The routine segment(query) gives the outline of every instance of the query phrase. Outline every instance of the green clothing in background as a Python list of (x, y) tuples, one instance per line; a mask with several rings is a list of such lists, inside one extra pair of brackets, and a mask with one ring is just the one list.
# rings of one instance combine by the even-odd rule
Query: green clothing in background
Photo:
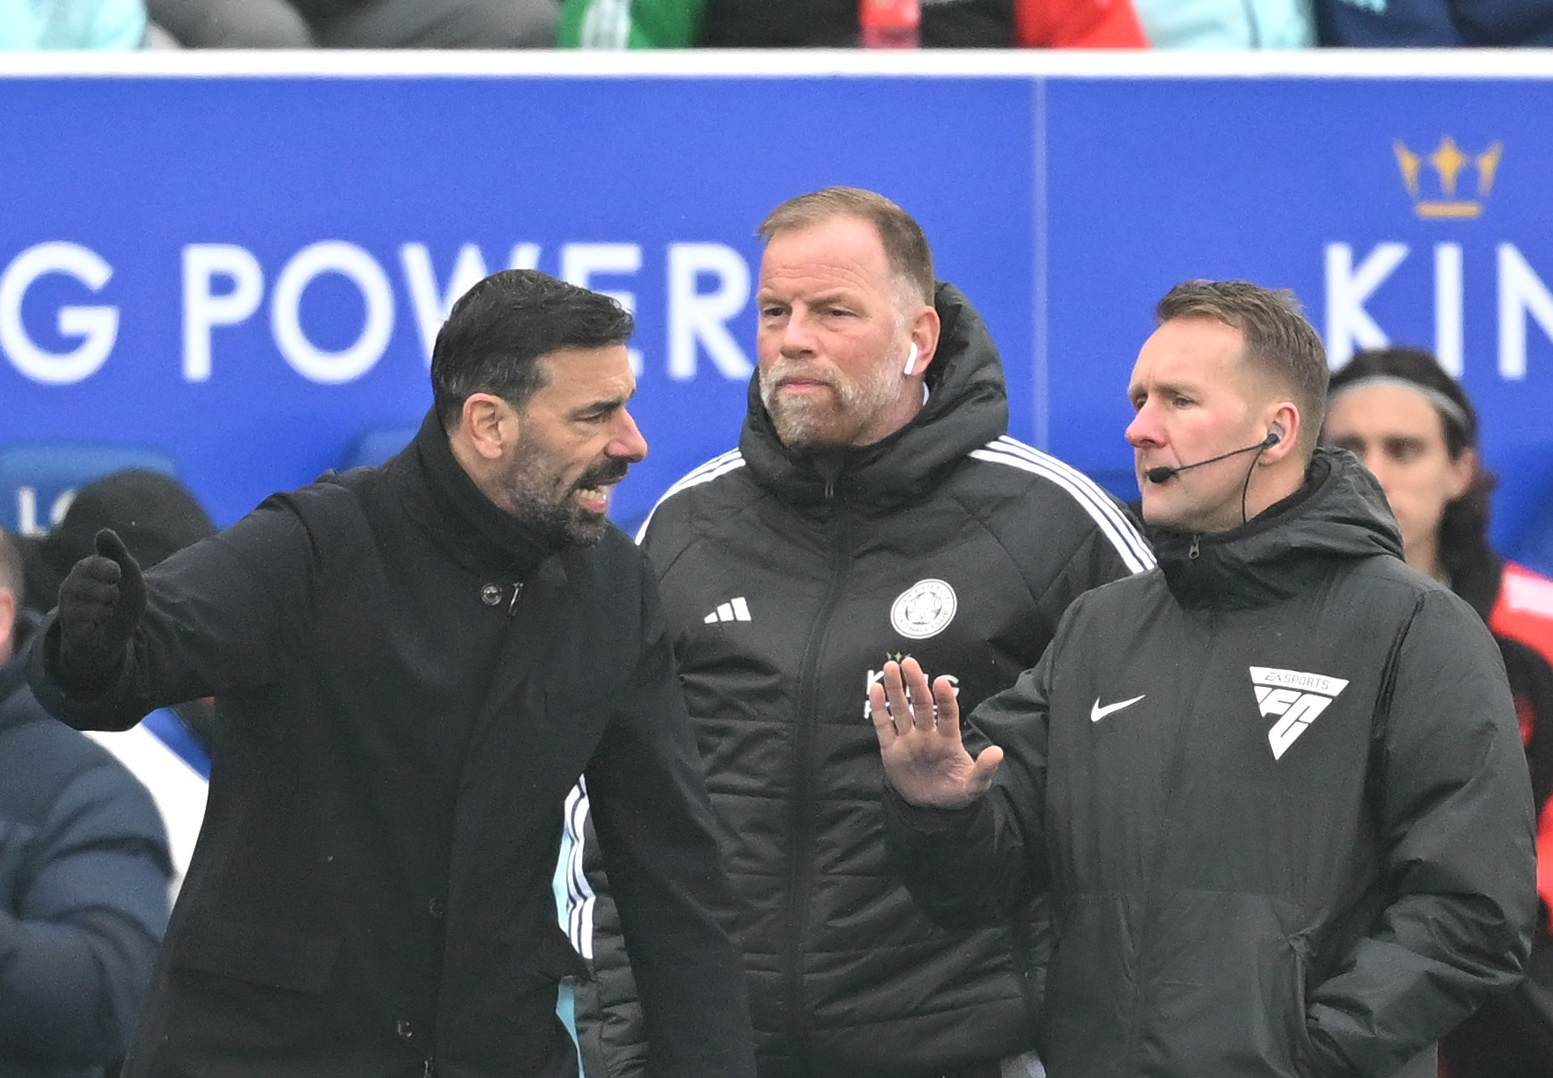
[(575, 48), (688, 48), (697, 44), (706, 0), (565, 0), (559, 31), (559, 46)]

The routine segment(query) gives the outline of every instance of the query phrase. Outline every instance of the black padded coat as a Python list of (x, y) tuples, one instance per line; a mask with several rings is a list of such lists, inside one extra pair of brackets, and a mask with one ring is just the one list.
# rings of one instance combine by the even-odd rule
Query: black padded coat
[(1242, 527), (1216, 535), (1155, 534), (1160, 570), (1097, 589), (1073, 605), (1041, 665), (972, 713), (969, 721), (1007, 753), (990, 794), (958, 813), (910, 809), (891, 795), (891, 838), (918, 902), (944, 917), (1044, 890), (1050, 899), (1056, 947), (1048, 971), (1043, 1050), (1052, 1078), (1363, 1078), (1434, 1073), (1432, 1045), (1492, 992), (1515, 983), (1529, 949), (1535, 905), (1531, 797), (1513, 705), (1496, 645), (1467, 604), (1402, 561), (1400, 538), (1377, 483), (1346, 451), (1318, 450), (1303, 489)]
[[(1007, 686), (1039, 657), (1066, 606), (1084, 590), (1153, 565), (1153, 557), (1125, 511), (1102, 489), (1062, 462), (1007, 437), (1007, 407), (1000, 358), (978, 315), (959, 291), (941, 284), (935, 301), (943, 323), (938, 349), (926, 377), (930, 394), (915, 420), (878, 444), (816, 459), (790, 451), (778, 439), (753, 382), (740, 447), (684, 478), (655, 508), (641, 539), (660, 582), (739, 915), (762, 1076), (937, 1076), (996, 1062), (1031, 1046), (1045, 920), (1021, 914), (1002, 926), (944, 930), (927, 922), (885, 861), (879, 756), (866, 710), (868, 686), (889, 658), (908, 653), (957, 680), (961, 698), (974, 703)], [(630, 994), (607, 905), (599, 914), (594, 942), (602, 1020), (582, 1024), (620, 1059), (631, 1059)]]

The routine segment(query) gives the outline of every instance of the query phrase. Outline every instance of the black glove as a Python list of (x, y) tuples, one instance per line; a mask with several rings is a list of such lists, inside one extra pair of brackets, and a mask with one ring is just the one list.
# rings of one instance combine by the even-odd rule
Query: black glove
[(104, 528), (95, 535), (96, 554), (82, 559), (74, 565), (59, 588), (57, 621), (60, 632), (60, 661), (57, 673), (62, 686), (76, 695), (95, 695), (108, 688), (119, 671), (128, 645), (146, 605), (145, 583), (139, 565), (113, 530)]

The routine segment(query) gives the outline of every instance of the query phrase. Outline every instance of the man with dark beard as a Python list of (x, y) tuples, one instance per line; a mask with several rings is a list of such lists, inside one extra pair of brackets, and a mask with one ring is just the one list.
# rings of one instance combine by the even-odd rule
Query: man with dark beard
[(585, 772), (591, 785), (600, 837), (641, 977), (654, 1075), (725, 1077), (751, 1074), (747, 1010), (710, 814), (652, 575), (635, 547), (605, 520), (610, 489), (647, 450), (626, 406), (635, 388), (625, 346), (633, 321), (613, 300), (532, 271), (504, 271), (481, 281), (456, 304), (433, 349), (434, 405), (411, 445), (379, 468), (353, 470), (271, 498), (232, 528), (177, 554), (144, 574), (111, 530), (71, 572), (30, 656), (29, 677), (44, 706), (78, 728), (126, 728), (151, 708), (195, 696), (217, 697), (208, 812), (124, 1075), (339, 1076), (565, 1076), (577, 1073), (576, 1048), (555, 1015), (558, 980), (582, 968), (555, 923), (550, 885), (566, 791)]
[[(1036, 662), (1068, 603), (1085, 590), (1153, 565), (1148, 548), (1116, 502), (1073, 468), (1007, 436), (1007, 402), (998, 350), (966, 296), (935, 278), (928, 243), (916, 221), (886, 197), (856, 188), (832, 188), (792, 198), (775, 209), (757, 231), (765, 243), (757, 299), (757, 371), (738, 448), (686, 476), (657, 505), (641, 537), (661, 587), (736, 899), (761, 1078), (993, 1078), (1040, 1073), (1030, 1030), (1040, 1004), (1045, 920), (1038, 909), (1019, 910), (1002, 924), (945, 932), (926, 921), (885, 861), (881, 767), (864, 711), (866, 688), (893, 655), (936, 656), (955, 676), (963, 699), (980, 701)], [(625, 967), (615, 913), (601, 900), (590, 940), (587, 878), (571, 880), (580, 946), (595, 945), (596, 980), (579, 989), (579, 1026), (589, 1078), (639, 1075), (645, 1038), (633, 1020), (643, 960), (625, 937), (631, 970)]]

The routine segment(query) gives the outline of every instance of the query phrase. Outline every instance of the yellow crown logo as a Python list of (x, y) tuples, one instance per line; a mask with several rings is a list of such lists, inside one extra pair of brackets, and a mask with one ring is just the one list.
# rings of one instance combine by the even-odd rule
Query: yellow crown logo
[[(1465, 154), (1447, 134), (1426, 158), (1414, 153), (1400, 140), (1394, 141), (1394, 150), (1404, 183), (1413, 203), (1416, 216), (1428, 219), (1461, 219), (1479, 217), (1483, 210), (1482, 200), (1491, 192), (1502, 154), (1502, 143), (1496, 142), (1473, 158)], [(1458, 197), (1457, 190), (1461, 175), (1469, 166), (1475, 169), (1477, 177), (1476, 198)], [(1421, 166), (1426, 162), (1437, 177), (1437, 183), (1426, 198), (1420, 183)], [(1431, 197), (1437, 192), (1440, 197)]]

